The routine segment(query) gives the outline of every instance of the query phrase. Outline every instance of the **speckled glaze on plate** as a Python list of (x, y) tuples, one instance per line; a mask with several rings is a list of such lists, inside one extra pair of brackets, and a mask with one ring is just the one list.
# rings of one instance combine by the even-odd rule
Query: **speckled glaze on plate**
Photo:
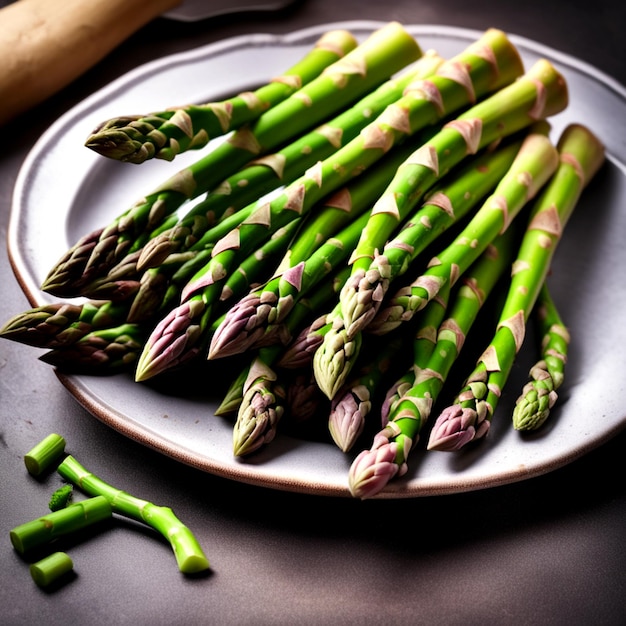
[[(563, 72), (569, 84), (570, 104), (565, 112), (551, 119), (555, 139), (570, 121), (588, 125), (606, 145), (609, 160), (579, 204), (554, 259), (549, 285), (572, 334), (571, 354), (560, 399), (547, 428), (526, 437), (510, 428), (510, 412), (534, 356), (525, 344), (493, 422), (491, 436), (473, 448), (455, 454), (414, 451), (408, 475), (392, 483), (377, 497), (399, 498), (452, 493), (489, 487), (534, 477), (564, 465), (608, 440), (626, 425), (626, 408), (622, 401), (626, 385), (626, 327), (623, 322), (626, 298), (623, 275), (626, 259), (623, 235), (626, 231), (626, 138), (622, 129), (626, 113), (626, 89), (585, 63), (539, 44), (511, 35), (528, 67), (541, 56), (550, 59)], [(70, 110), (43, 135), (26, 159), (17, 182), (8, 237), (9, 252), (18, 280), (33, 306), (55, 300), (38, 289), (42, 280), (61, 254), (83, 234), (105, 224), (173, 172), (200, 156), (197, 152), (179, 156), (174, 165), (154, 160), (139, 167), (103, 159), (82, 146), (86, 137), (99, 122), (119, 114), (151, 111), (177, 103), (216, 100), (260, 84), (261, 80), (278, 74), (301, 56), (322, 33), (333, 28), (348, 28), (361, 39), (383, 24), (374, 22), (344, 22), (322, 25), (283, 36), (259, 34), (230, 39), (152, 62), (128, 73)], [(227, 478), (266, 487), (319, 495), (348, 496), (347, 473), (352, 457), (341, 453), (332, 443), (304, 440), (282, 434), (262, 452), (244, 461), (231, 455), (232, 422), (213, 416), (221, 394), (229, 381), (214, 374), (199, 376), (191, 393), (189, 380), (172, 379), (155, 385), (133, 383), (131, 376), (98, 377), (58, 375), (62, 383), (88, 411), (117, 431), (184, 463)], [(446, 58), (458, 52), (482, 34), (476, 31), (428, 25), (407, 27), (424, 49), (434, 48)]]

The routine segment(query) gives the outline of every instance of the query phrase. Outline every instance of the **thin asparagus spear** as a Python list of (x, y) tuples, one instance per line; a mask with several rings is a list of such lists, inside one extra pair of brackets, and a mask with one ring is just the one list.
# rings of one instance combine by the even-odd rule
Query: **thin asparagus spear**
[(40, 356), (40, 360), (63, 371), (68, 372), (111, 375), (123, 371), (128, 371), (134, 366), (145, 343), (149, 328), (136, 324), (125, 323), (118, 326), (91, 331), (74, 343), (53, 349)]
[[(404, 475), (408, 469), (408, 456), (417, 443), (421, 429), (428, 418), (452, 367), (460, 353), (467, 335), (472, 327), (483, 304), (513, 260), (516, 241), (514, 228), (509, 228), (501, 235), (496, 237), (462, 279), (462, 283), (450, 302), (448, 315), (438, 328), (436, 343), (424, 367), (417, 373), (414, 385), (407, 390), (391, 410), (387, 424), (374, 438), (371, 448), (360, 453), (354, 460), (349, 472), (349, 484), (352, 495), (361, 498), (374, 497), (393, 477)], [(451, 288), (448, 282), (443, 290), (447, 291)]]
[(61, 303), (53, 303), (34, 308), (17, 315), (10, 319), (0, 330), (0, 336), (15, 341), (31, 346), (51, 349), (71, 345), (92, 331), (117, 325), (126, 320), (128, 309), (126, 304), (118, 304), (108, 301), (88, 301), (81, 304)]
[[(145, 245), (138, 263), (140, 269), (157, 266), (167, 255), (185, 248), (202, 239), (193, 249), (197, 249), (206, 244), (207, 238), (203, 237), (206, 226), (225, 211), (232, 212), (245, 207), (263, 195), (282, 185), (289, 184), (310, 167), (353, 139), (366, 124), (380, 114), (384, 108), (399, 98), (418, 80), (432, 75), (444, 60), (432, 51), (428, 51), (399, 76), (393, 77), (340, 115), (290, 143), (276, 153), (254, 160), (246, 167), (224, 181), (200, 203), (191, 209), (181, 220), (165, 231), (155, 233)], [(230, 218), (231, 227), (236, 226), (235, 218)], [(209, 238), (208, 242), (214, 242), (215, 238)], [(245, 212), (240, 221), (246, 218)]]
[(319, 75), (324, 68), (341, 58), (358, 44), (352, 33), (344, 30), (333, 30), (322, 35), (304, 57), (282, 74), (256, 90), (242, 93), (223, 101), (176, 107), (148, 114), (117, 117), (103, 123), (86, 139), (86, 146), (98, 153), (109, 158), (138, 164), (152, 158), (158, 158), (170, 161), (178, 154), (188, 150), (201, 148), (214, 138), (225, 134), (255, 120), (268, 109), (287, 98)]
[[(562, 110), (566, 106), (568, 98), (567, 87), (563, 77), (549, 61), (543, 59), (538, 61), (519, 79), (463, 113), (451, 122), (407, 159), (372, 210), (371, 217), (350, 260), (353, 277), (364, 277), (377, 249), (382, 249), (393, 230), (438, 178), (467, 157), (497, 140), (508, 136)], [(350, 367), (350, 359), (344, 359), (345, 369), (329, 369), (328, 364), (336, 359), (337, 350), (356, 355), (350, 343), (357, 340), (358, 332), (353, 335), (350, 329), (365, 307), (358, 297), (351, 297), (352, 292), (346, 288), (340, 296), (338, 311), (333, 316), (333, 326), (314, 356), (314, 370), (318, 383), (326, 395), (331, 399), (343, 383)], [(387, 307), (376, 315), (385, 324), (398, 325), (400, 314), (404, 320), (421, 305), (426, 305), (427, 298), (410, 301), (404, 309)], [(496, 212), (501, 215), (508, 209), (499, 205)], [(527, 186), (513, 181), (525, 194)], [(541, 134), (533, 134), (534, 141), (542, 142)], [(429, 290), (424, 292), (433, 294), (433, 285), (428, 283)], [(534, 184), (531, 180), (528, 186), (532, 191)]]
[(171, 508), (157, 505), (134, 496), (110, 485), (84, 467), (72, 456), (67, 456), (58, 468), (59, 474), (89, 495), (103, 499), (110, 505), (109, 510), (147, 524), (165, 537), (173, 549), (180, 571), (187, 574), (197, 573), (209, 569), (209, 563), (201, 547), (189, 528), (184, 525), (176, 516)]
[(539, 429), (545, 422), (558, 398), (557, 390), (563, 382), (565, 366), (569, 349), (570, 335), (553, 300), (546, 283), (544, 283), (540, 291), (535, 309), (540, 334), (542, 338), (541, 343), (542, 358), (532, 366), (529, 373), (530, 379), (523, 389), (516, 403), (513, 414), (513, 425), (516, 430), (529, 431)]
[(557, 171), (534, 204), (527, 229), (514, 264), (511, 282), (494, 337), (479, 359), (474, 369), (467, 379), (454, 404), (442, 411), (431, 431), (428, 448), (434, 450), (457, 450), (471, 441), (484, 437), (487, 433), (504, 386), (508, 378), (516, 356), (524, 341), (527, 320), (544, 282), (555, 250), (562, 236), (563, 230), (577, 203), (582, 191), (604, 161), (604, 148), (596, 137), (585, 126), (574, 124), (567, 127), (559, 139), (558, 146), (560, 161)]
[(397, 367), (401, 361), (402, 348), (406, 345), (406, 337), (399, 335), (391, 338), (382, 345), (374, 347), (372, 357), (367, 359), (355, 374), (344, 386), (332, 401), (328, 422), (329, 431), (334, 442), (344, 452), (349, 451), (353, 446), (364, 429), (366, 419), (372, 408), (372, 403), (381, 382), (393, 366)]
[[(304, 215), (319, 201), (376, 162), (394, 146), (408, 136), (439, 120), (447, 111), (448, 107), (461, 107), (479, 93), (499, 88), (519, 75), (519, 56), (504, 34), (499, 31), (490, 30), (464, 52), (443, 64), (431, 80), (423, 81), (423, 93), (413, 91), (390, 106), (373, 122), (364, 128), (360, 135), (292, 183), (279, 197), (260, 205), (252, 215), (222, 239), (213, 249), (211, 261), (188, 283), (183, 294), (184, 314), (171, 313), (180, 320), (186, 318), (197, 327), (189, 316), (190, 312), (205, 321), (211, 318), (211, 307), (222, 280), (230, 273), (240, 257), (258, 244), (258, 238), (279, 227), (297, 215)], [(556, 71), (549, 65), (550, 71), (535, 71), (524, 84), (532, 83), (535, 96), (541, 78), (549, 85), (554, 82)], [(137, 372), (140, 380), (157, 373), (147, 356), (140, 361), (142, 368)], [(552, 89), (546, 89), (548, 111), (554, 107)], [(491, 129), (483, 136), (495, 139), (506, 132), (501, 129), (497, 132)], [(156, 331), (149, 340), (148, 351), (161, 340)], [(504, 127), (510, 123), (513, 131), (517, 120), (505, 120)], [(524, 107), (524, 111), (523, 120), (530, 116)], [(195, 337), (204, 336), (202, 330)]]
[(322, 74), (286, 99), (261, 115), (252, 125), (242, 127), (205, 156), (177, 173), (103, 228), (82, 238), (54, 266), (44, 281), (42, 289), (54, 295), (69, 297), (80, 295), (82, 287), (96, 277), (101, 276), (132, 250), (132, 245), (142, 233), (152, 230), (187, 201), (212, 188), (251, 160), (284, 144), (343, 109), (389, 77), (421, 56), (419, 45), (397, 22), (393, 22), (373, 33), (370, 37), (340, 60), (327, 67)]

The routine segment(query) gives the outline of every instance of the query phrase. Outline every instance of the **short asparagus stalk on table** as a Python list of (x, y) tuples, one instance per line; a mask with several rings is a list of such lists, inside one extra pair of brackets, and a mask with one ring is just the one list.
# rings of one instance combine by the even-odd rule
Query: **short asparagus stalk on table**
[(557, 171), (533, 205), (527, 228), (514, 264), (511, 282), (494, 336), (465, 382), (454, 403), (443, 410), (435, 422), (429, 438), (428, 448), (432, 450), (458, 450), (471, 441), (481, 439), (488, 433), (492, 419), (515, 359), (524, 341), (527, 321), (543, 285), (553, 257), (566, 225), (584, 189), (604, 161), (604, 147), (590, 130), (580, 124), (572, 124), (564, 130), (557, 145), (560, 156), (560, 162)]
[(243, 92), (233, 97), (221, 101), (173, 107), (143, 115), (119, 116), (103, 122), (86, 140), (86, 146), (98, 153), (112, 159), (138, 164), (154, 157), (170, 161), (182, 152), (203, 147), (212, 139), (226, 134), (252, 122), (268, 109), (284, 100), (320, 74), (324, 68), (335, 62), (357, 46), (358, 42), (350, 32), (343, 30), (334, 30), (323, 34), (299, 61), (279, 76), (254, 91)]
[[(226, 210), (232, 212), (248, 205), (258, 198), (282, 185), (289, 184), (303, 172), (353, 139), (364, 126), (381, 113), (387, 106), (401, 97), (416, 81), (430, 77), (444, 60), (432, 51), (428, 51), (399, 76), (393, 77), (372, 92), (366, 95), (349, 109), (290, 143), (277, 152), (254, 160), (246, 167), (229, 177), (208, 195), (204, 201), (195, 206), (182, 218), (166, 229), (157, 229), (143, 248), (138, 264), (139, 269), (156, 266), (168, 255), (193, 246), (193, 250), (198, 250), (215, 241), (214, 236), (204, 237), (204, 230), (215, 218)], [(234, 228), (236, 218), (231, 218), (229, 224)]]
[[(461, 107), (478, 94), (491, 91), (511, 82), (519, 75), (520, 63), (517, 51), (501, 31), (488, 30), (484, 36), (459, 55), (444, 63), (430, 80), (423, 82), (423, 90), (418, 93), (414, 90), (390, 106), (375, 120), (363, 129), (359, 136), (311, 169), (287, 187), (281, 195), (266, 203), (260, 203), (252, 215), (217, 243), (212, 252), (212, 259), (187, 285), (183, 294), (181, 306), (186, 309), (184, 314), (190, 321), (188, 303), (192, 300), (196, 317), (210, 318), (212, 302), (219, 291), (219, 283), (230, 273), (240, 257), (247, 254), (258, 242), (258, 237), (264, 237), (297, 215), (305, 215), (318, 202), (375, 163), (408, 136), (438, 121), (452, 107)], [(147, 358), (142, 360), (143, 369), (138, 372), (139, 380), (158, 373)], [(553, 107), (551, 90), (547, 89), (548, 109)], [(535, 71), (535, 80), (550, 74)], [(159, 342), (159, 336), (150, 337), (150, 344)]]
[[(438, 326), (435, 346), (428, 340), (425, 351), (431, 355), (423, 362), (421, 353), (416, 359), (416, 372), (414, 384), (406, 390), (391, 408), (387, 424), (374, 438), (370, 449), (361, 452), (352, 463), (349, 473), (349, 484), (352, 495), (361, 498), (373, 497), (391, 480), (408, 472), (408, 456), (417, 443), (421, 429), (428, 418), (453, 365), (458, 358), (466, 338), (487, 298), (512, 262), (516, 245), (515, 228), (509, 228), (502, 235), (497, 236), (463, 277), (458, 290), (451, 292), (449, 282), (443, 288), (445, 301), (450, 293), (446, 319)], [(422, 352), (422, 338), (418, 334), (416, 350)]]
[(565, 366), (569, 350), (570, 334), (560, 315), (546, 283), (543, 283), (535, 308), (539, 335), (541, 339), (541, 359), (532, 366), (529, 373), (530, 380), (526, 384), (517, 400), (513, 413), (513, 426), (517, 431), (531, 431), (540, 428), (548, 418), (551, 410), (558, 398), (557, 390), (563, 383)]
[(209, 563), (198, 541), (188, 527), (183, 524), (169, 507), (156, 505), (110, 485), (84, 467), (70, 454), (63, 461), (57, 469), (60, 475), (90, 496), (104, 501), (110, 511), (146, 524), (161, 534), (171, 545), (181, 572), (187, 574), (194, 574), (209, 569)]
[[(400, 167), (391, 183), (373, 207), (370, 219), (350, 260), (353, 280), (349, 280), (340, 295), (338, 306), (331, 316), (332, 325), (314, 356), (314, 370), (318, 383), (326, 395), (332, 399), (345, 380), (350, 368), (350, 360), (345, 359), (345, 369), (329, 369), (329, 363), (336, 362), (338, 352), (355, 355), (355, 350), (349, 344), (358, 340), (359, 332), (365, 326), (397, 326), (421, 305), (426, 305), (426, 297), (412, 299), (402, 308), (393, 302), (377, 313), (373, 320), (370, 311), (377, 312), (373, 300), (383, 298), (378, 289), (367, 290), (368, 272), (377, 250), (381, 250), (394, 230), (436, 181), (466, 158), (495, 141), (511, 135), (563, 110), (568, 100), (567, 86), (562, 76), (548, 60), (540, 59), (521, 78), (472, 107), (447, 124), (428, 141), (418, 148)], [(505, 178), (523, 200), (527, 200), (527, 192), (536, 186), (532, 179), (528, 185), (521, 184), (514, 176)], [(513, 210), (497, 201), (496, 210), (488, 213), (500, 216), (500, 220), (493, 220), (499, 229), (504, 223), (504, 214)], [(473, 261), (480, 252), (468, 245), (474, 238), (473, 234), (469, 241), (460, 241), (468, 252), (474, 251)], [(532, 133), (533, 143), (548, 141), (541, 133)], [(422, 289), (426, 294), (434, 295), (432, 281), (428, 282), (429, 291)], [(537, 172), (536, 176), (540, 179), (544, 172)], [(487, 244), (490, 239), (482, 238), (483, 244)], [(501, 192), (502, 182), (495, 196)], [(524, 148), (524, 156), (530, 149)], [(444, 278), (435, 283), (440, 284)]]
[(45, 279), (41, 289), (54, 295), (68, 297), (78, 296), (83, 285), (105, 273), (132, 250), (136, 241), (143, 242), (142, 235), (153, 230), (170, 215), (188, 201), (211, 189), (253, 159), (270, 152), (342, 110), (421, 56), (421, 51), (415, 39), (398, 23), (392, 22), (375, 32), (356, 48), (325, 69), (323, 73), (283, 101), (262, 114), (253, 124), (242, 127), (199, 160), (178, 172), (104, 227), (82, 238), (64, 254)]

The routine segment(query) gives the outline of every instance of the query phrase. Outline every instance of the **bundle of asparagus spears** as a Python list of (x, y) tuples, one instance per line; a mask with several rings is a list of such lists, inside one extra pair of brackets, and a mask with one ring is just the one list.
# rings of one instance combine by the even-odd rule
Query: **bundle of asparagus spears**
[(527, 69), (507, 34), (492, 28), (453, 58), (445, 59), (420, 44), (394, 21), (359, 43), (346, 31), (330, 31), (293, 67), (257, 90), (222, 101), (107, 121), (87, 139), (87, 146), (106, 157), (138, 163), (154, 158), (173, 160), (180, 152), (208, 146), (205, 156), (175, 174), (104, 227), (78, 240), (49, 272), (41, 289), (62, 299), (82, 298), (78, 304), (64, 300), (19, 314), (0, 328), (1, 337), (49, 350), (40, 358), (65, 371), (97, 374), (131, 372), (139, 383), (175, 370), (228, 359), (240, 368), (215, 413), (233, 421), (233, 453), (241, 458), (270, 443), (280, 428), (317, 420), (344, 454), (358, 449), (347, 478), (354, 497), (371, 497), (408, 470), (408, 461), (466, 340), (488, 301), (496, 321), (452, 405), (440, 411), (429, 434), (428, 449), (456, 450), (486, 435), (532, 316), (545, 338), (512, 417), (516, 430), (539, 429), (554, 405), (563, 378), (570, 337), (545, 282), (563, 230), (584, 189), (604, 161), (604, 146), (584, 124), (571, 124), (553, 144), (548, 119), (568, 106), (567, 84), (557, 68), (543, 58)]

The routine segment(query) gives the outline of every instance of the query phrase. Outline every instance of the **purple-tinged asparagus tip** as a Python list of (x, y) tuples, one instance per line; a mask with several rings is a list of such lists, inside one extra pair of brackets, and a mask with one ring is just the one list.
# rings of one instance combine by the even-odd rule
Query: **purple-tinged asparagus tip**
[(365, 417), (371, 408), (371, 404), (366, 388), (361, 388), (360, 393), (365, 392), (366, 398), (359, 398), (355, 390), (348, 390), (332, 402), (328, 425), (330, 433), (334, 441), (344, 453), (350, 450), (364, 429), (365, 421)]
[(138, 363), (135, 378), (137, 382), (146, 380), (169, 368), (180, 364), (195, 356), (200, 348), (196, 345), (201, 334), (201, 328), (193, 321), (201, 316), (205, 308), (204, 303), (200, 300), (192, 300), (184, 303), (166, 315), (155, 328), (147, 341)]
[(427, 447), (428, 450), (449, 451), (457, 451), (471, 441), (485, 436), (491, 423), (486, 419), (478, 424), (478, 415), (475, 409), (462, 407), (458, 403), (444, 409), (435, 422), (432, 429)]
[(396, 462), (397, 443), (388, 441), (384, 436), (375, 440), (373, 447), (360, 453), (355, 459), (350, 467), (348, 479), (350, 492), (354, 497), (362, 499), (370, 498), (377, 494), (397, 475), (401, 475), (406, 468), (401, 468)]

